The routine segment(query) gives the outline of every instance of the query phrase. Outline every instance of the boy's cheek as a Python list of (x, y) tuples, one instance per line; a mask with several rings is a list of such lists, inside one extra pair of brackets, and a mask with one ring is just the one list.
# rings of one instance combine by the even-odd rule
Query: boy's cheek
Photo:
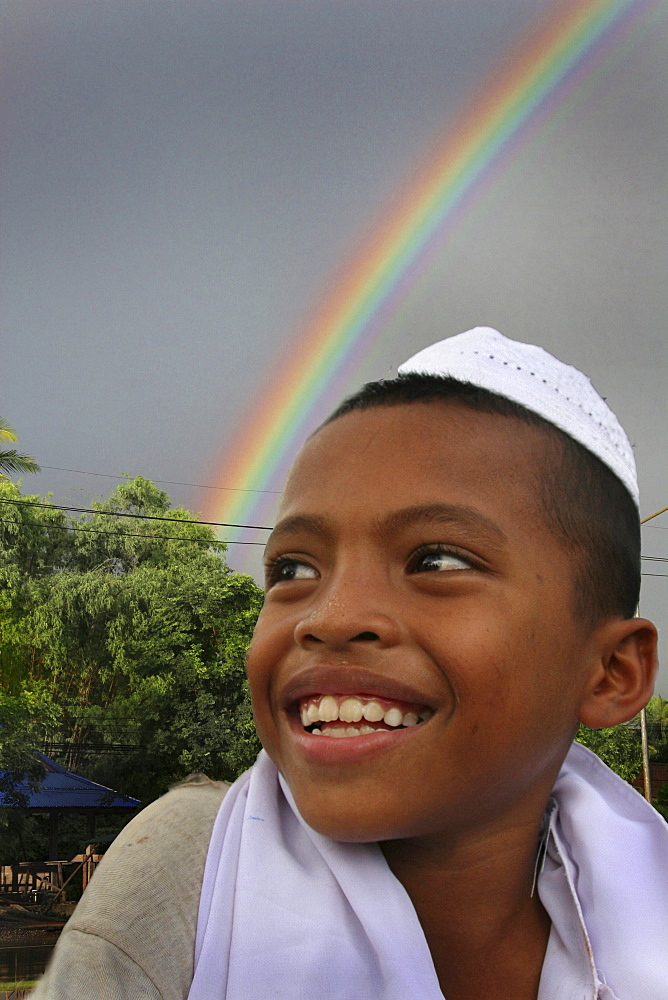
[(273, 675), (275, 668), (275, 658), (269, 654), (273, 644), (264, 641), (265, 633), (264, 627), (259, 619), (246, 658), (246, 669), (255, 725), (262, 745), (273, 758), (272, 749), (275, 731), (275, 724), (271, 707), (271, 691)]

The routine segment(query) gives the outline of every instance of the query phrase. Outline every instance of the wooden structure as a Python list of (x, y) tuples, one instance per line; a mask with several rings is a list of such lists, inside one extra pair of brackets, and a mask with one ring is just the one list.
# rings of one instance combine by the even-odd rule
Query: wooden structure
[(93, 844), (95, 840), (95, 821), (98, 814), (134, 812), (140, 805), (140, 801), (129, 796), (121, 795), (114, 790), (69, 771), (50, 758), (41, 753), (36, 753), (44, 768), (44, 777), (36, 791), (32, 790), (26, 781), (16, 783), (15, 787), (25, 798), (25, 804), (19, 806), (4, 801), (4, 795), (0, 792), (0, 807), (46, 813), (49, 818), (49, 859), (47, 863), (38, 863), (52, 875), (51, 865), (70, 864), (71, 858), (66, 862), (59, 860), (58, 837), (59, 817), (65, 813), (83, 813), (86, 817), (86, 843)]
[(85, 851), (68, 860), (44, 862), (21, 862), (11, 865), (0, 865), (0, 894), (10, 894), (15, 897), (34, 902), (41, 901), (46, 893), (51, 897), (59, 896), (67, 884), (80, 873), (82, 891), (85, 889), (97, 865), (104, 855), (98, 852), (97, 844), (90, 844)]

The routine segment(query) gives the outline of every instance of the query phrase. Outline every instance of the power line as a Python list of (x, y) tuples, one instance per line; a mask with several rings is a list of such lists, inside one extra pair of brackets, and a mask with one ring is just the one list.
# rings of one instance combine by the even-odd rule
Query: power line
[[(210, 545), (218, 543), (229, 545), (231, 544), (265, 546), (264, 542), (210, 539), (200, 539), (181, 536), (167, 536), (154, 534), (134, 533), (65, 525), (53, 523), (35, 522), (28, 524), (8, 519), (0, 519), (0, 523), (14, 525), (20, 528), (27, 529), (33, 526), (63, 530), (112, 535), (118, 537), (135, 537), (176, 541), (191, 542)], [(179, 519), (155, 518), (159, 520), (171, 521), (182, 524), (207, 524), (211, 522), (183, 521)], [(668, 562), (668, 558), (663, 557), (641, 556), (641, 559), (662, 562)], [(663, 577), (668, 575), (659, 573), (641, 573), (641, 576)], [(126, 515), (132, 517), (149, 517), (140, 515)], [(238, 525), (228, 525), (238, 527), (249, 527)], [(71, 508), (54, 508), (67, 510)], [(1, 502), (18, 502), (16, 501), (0, 501)], [(95, 512), (99, 513), (112, 513), (110, 512)]]
[[(42, 503), (40, 502), (0, 498), (0, 503), (12, 504), (68, 512), (74, 512), (115, 517), (123, 517), (132, 519), (149, 520), (182, 524), (190, 524), (220, 527), (233, 527), (252, 530), (274, 530), (270, 527), (254, 525), (235, 524), (223, 522), (195, 521), (152, 515), (97, 510), (93, 509)], [(32, 522), (35, 526), (59, 528), (63, 530), (84, 531), (109, 534), (118, 536), (174, 539), (175, 536), (166, 536), (110, 531), (99, 529)], [(641, 560), (668, 563), (668, 557), (661, 557), (641, 555)], [(263, 545), (266, 543), (258, 542), (225, 540), (225, 544), (242, 544)], [(202, 542), (210, 540), (190, 539), (185, 537), (177, 540)], [(19, 524), (19, 522), (0, 519), (0, 523)], [(645, 576), (661, 576), (665, 574), (644, 573)], [(21, 523), (20, 527), (30, 527)]]
[[(133, 533), (101, 529), (80, 527), (51, 523), (32, 522), (28, 524), (6, 519), (0, 519), (0, 523), (11, 524), (26, 529), (35, 526), (63, 530), (112, 535), (116, 537), (136, 537), (154, 539), (162, 539), (174, 541), (190, 542), (209, 545), (222, 544), (257, 545), (265, 546), (265, 542), (207, 539), (201, 539), (183, 536), (166, 536), (154, 534)], [(182, 524), (196, 524), (201, 522), (182, 522)]]
[[(280, 495), (282, 491), (272, 490), (264, 490), (245, 488), (220, 487), (202, 484), (196, 484), (174, 481), (165, 481), (152, 479), (151, 482), (163, 485), (176, 485), (197, 488), (222, 491), (245, 492)], [(61, 467), (52, 467), (41, 464), (40, 469), (47, 469), (53, 471), (64, 471), (73, 473), (113, 479), (126, 482), (128, 477), (109, 474), (103, 474), (81, 470), (70, 469)]]
[(127, 512), (98, 510), (94, 509), (60, 505), (33, 501), (0, 498), (0, 503), (4, 503), (70, 512), (74, 512), (117, 517), (174, 522), (182, 524), (187, 523), (194, 523), (207, 526), (224, 527), (233, 527), (271, 531), (273, 528), (262, 526), (226, 523), (222, 522), (200, 521), (190, 521), (179, 518), (163, 517), (154, 515), (136, 514)]

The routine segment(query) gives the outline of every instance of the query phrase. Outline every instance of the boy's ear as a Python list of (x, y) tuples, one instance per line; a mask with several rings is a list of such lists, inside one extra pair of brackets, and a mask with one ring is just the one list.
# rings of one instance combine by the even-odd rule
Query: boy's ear
[(629, 720), (644, 707), (652, 694), (658, 665), (657, 652), (657, 630), (651, 621), (640, 618), (610, 620), (602, 624), (596, 632), (596, 656), (580, 706), (579, 721), (589, 728), (608, 728)]

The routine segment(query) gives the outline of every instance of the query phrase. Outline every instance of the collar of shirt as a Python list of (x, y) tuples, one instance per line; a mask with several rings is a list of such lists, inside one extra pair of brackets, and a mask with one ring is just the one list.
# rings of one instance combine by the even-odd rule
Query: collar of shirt
[(620, 1000), (601, 980), (596, 969), (592, 948), (575, 888), (575, 874), (567, 851), (562, 843), (557, 824), (558, 808), (557, 802), (553, 798), (548, 805), (538, 857), (536, 882), (538, 894), (551, 920), (552, 925), (543, 967), (537, 1000)]
[(574, 743), (565, 759), (546, 812), (536, 883), (540, 897), (553, 923), (537, 1000), (665, 1000), (668, 977), (668, 882), (661, 876), (668, 868), (668, 825), (643, 797), (583, 746)]

